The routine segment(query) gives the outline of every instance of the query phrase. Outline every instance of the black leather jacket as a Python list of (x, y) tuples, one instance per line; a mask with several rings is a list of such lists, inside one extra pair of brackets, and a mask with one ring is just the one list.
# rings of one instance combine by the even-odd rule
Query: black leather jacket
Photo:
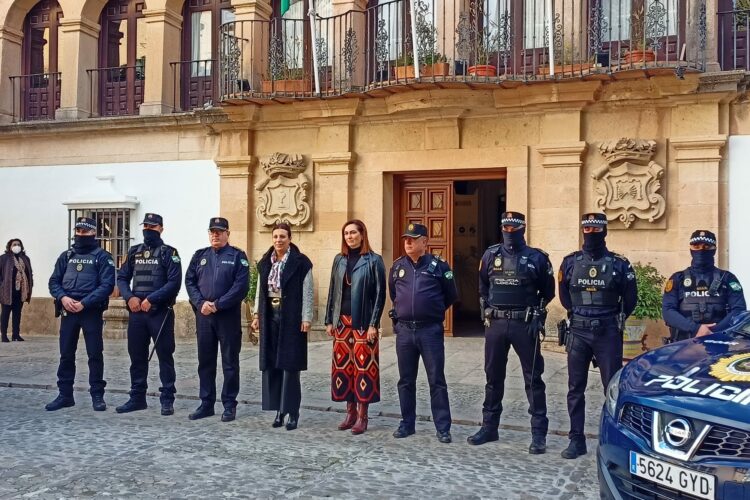
[[(351, 279), (351, 294), (352, 326), (357, 329), (367, 329), (370, 325), (379, 328), (385, 302), (386, 291), (385, 270), (384, 264), (381, 256), (372, 251), (361, 256), (354, 268)], [(342, 254), (338, 254), (333, 260), (326, 311), (325, 325), (331, 324), (335, 326), (339, 319), (342, 298), (343, 282), (348, 260)]]

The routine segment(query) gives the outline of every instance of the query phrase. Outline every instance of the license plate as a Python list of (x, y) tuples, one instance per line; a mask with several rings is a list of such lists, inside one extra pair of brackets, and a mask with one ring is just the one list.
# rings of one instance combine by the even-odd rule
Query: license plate
[(630, 472), (634, 475), (675, 490), (683, 492), (701, 498), (711, 500), (715, 499), (715, 476), (698, 472), (659, 460), (631, 451), (630, 456)]

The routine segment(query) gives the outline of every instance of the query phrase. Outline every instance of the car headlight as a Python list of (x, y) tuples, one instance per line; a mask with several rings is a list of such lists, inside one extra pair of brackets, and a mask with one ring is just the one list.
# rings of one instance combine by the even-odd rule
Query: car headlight
[(620, 379), (622, 371), (621, 367), (614, 375), (610, 381), (607, 387), (606, 392), (606, 397), (605, 406), (611, 416), (615, 417), (616, 416), (615, 412), (619, 395), (619, 391)]

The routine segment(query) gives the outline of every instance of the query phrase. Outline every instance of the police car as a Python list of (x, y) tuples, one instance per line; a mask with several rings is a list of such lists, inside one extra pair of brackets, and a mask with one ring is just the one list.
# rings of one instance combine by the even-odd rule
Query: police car
[(606, 400), (602, 413), (597, 461), (602, 498), (669, 499), (684, 498), (750, 500), (750, 313), (745, 312), (728, 330), (708, 336), (670, 344), (642, 355), (621, 369), (612, 379), (606, 391)]

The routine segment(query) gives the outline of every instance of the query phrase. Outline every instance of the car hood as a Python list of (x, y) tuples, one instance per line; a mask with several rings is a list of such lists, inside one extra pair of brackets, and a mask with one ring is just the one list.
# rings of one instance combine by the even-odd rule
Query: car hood
[(624, 368), (620, 380), (620, 394), (627, 399), (639, 400), (646, 405), (645, 398), (662, 407), (678, 408), (691, 413), (709, 414), (716, 417), (737, 420), (750, 425), (750, 354), (750, 339), (732, 328), (721, 333), (671, 344), (651, 351), (635, 359)]

